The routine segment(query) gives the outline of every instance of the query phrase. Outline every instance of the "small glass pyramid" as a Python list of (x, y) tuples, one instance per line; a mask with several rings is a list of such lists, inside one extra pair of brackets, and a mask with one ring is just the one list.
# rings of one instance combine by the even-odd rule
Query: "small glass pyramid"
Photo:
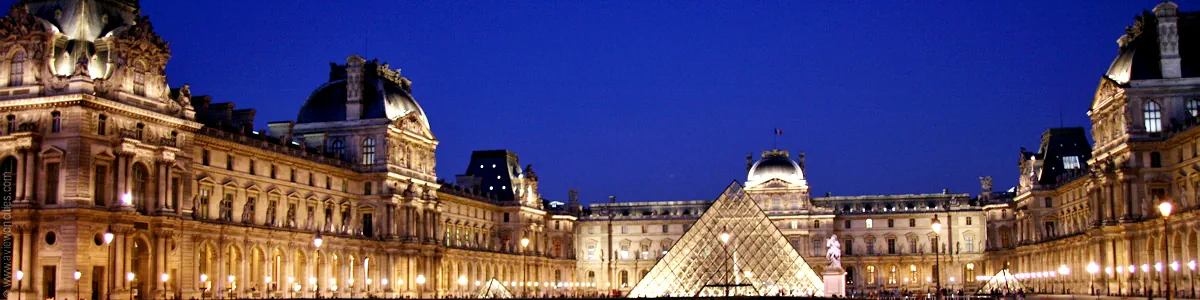
[(741, 185), (735, 181), (725, 191), (703, 214), (668, 252), (629, 293), (629, 297), (670, 297), (764, 295), (823, 296), (824, 282), (796, 251), (750, 196), (743, 191)]
[(491, 299), (495, 298), (502, 299), (508, 299), (513, 298), (513, 295), (504, 287), (502, 283), (495, 278), (491, 278), (478, 290), (476, 298), (483, 299)]

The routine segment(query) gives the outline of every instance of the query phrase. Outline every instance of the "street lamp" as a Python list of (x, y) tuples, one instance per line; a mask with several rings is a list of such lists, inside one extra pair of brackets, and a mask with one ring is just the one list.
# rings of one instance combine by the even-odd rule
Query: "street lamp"
[(80, 295), (79, 282), (80, 279), (82, 274), (80, 271), (76, 270), (73, 274), (73, 278), (75, 281), (77, 295), (76, 299), (78, 300)]
[(20, 282), (23, 278), (24, 276), (24, 272), (20, 270), (19, 270), (15, 272), (15, 279), (17, 282), (17, 288), (18, 300), (22, 299), (21, 298), (21, 286)]
[[(115, 236), (111, 231), (110, 227), (103, 235), (103, 240), (105, 245), (109, 246), (106, 255), (107, 262), (106, 263), (109, 269), (113, 269), (113, 246), (111, 242), (114, 240)], [(111, 291), (113, 283), (112, 282), (112, 276), (105, 276), (106, 278), (105, 282), (108, 284), (109, 293), (105, 293), (105, 298), (110, 300)]]
[(1099, 272), (1099, 265), (1095, 262), (1091, 262), (1086, 266), (1086, 270), (1089, 274), (1089, 291), (1091, 295), (1095, 295), (1094, 282), (1094, 275)]
[(1148, 281), (1151, 273), (1149, 272), (1150, 270), (1149, 264), (1142, 264), (1141, 267), (1141, 272), (1145, 275), (1141, 276), (1143, 277), (1143, 282), (1142, 289), (1143, 293), (1149, 294), (1149, 289), (1147, 288), (1149, 284), (1149, 282)]
[(1195, 260), (1190, 260), (1187, 265), (1190, 271), (1189, 272), (1190, 281), (1191, 285), (1191, 292), (1190, 294), (1194, 299), (1195, 295), (1195, 273), (1197, 265)]
[(935, 253), (935, 262), (934, 271), (936, 279), (935, 283), (936, 287), (936, 296), (940, 299), (941, 294), (940, 275), (940, 232), (942, 229), (942, 225), (938, 218), (937, 214), (935, 214), (931, 226), (934, 233), (935, 233), (933, 249)]
[(208, 276), (207, 275), (202, 273), (201, 275), (200, 273), (199, 279), (201, 283), (202, 294), (201, 295), (201, 300), (203, 300), (204, 294), (209, 289), (207, 280)]
[(226, 278), (229, 283), (229, 289), (230, 297), (232, 297), (236, 298), (235, 295), (236, 284), (235, 282), (236, 278), (234, 275), (230, 275)]
[[(1163, 218), (1163, 245), (1164, 261), (1169, 261), (1170, 259), (1169, 244), (1170, 240), (1167, 236), (1167, 222), (1172, 210), (1172, 205), (1170, 201), (1163, 201), (1157, 206)], [(1164, 272), (1165, 274), (1164, 281), (1167, 300), (1174, 300), (1174, 293), (1172, 289), (1171, 282), (1171, 272)]]
[[(528, 238), (522, 238), (520, 241), (521, 248), (522, 268), (522, 281), (527, 280), (527, 267), (525, 264), (525, 252), (530, 241)], [(526, 287), (522, 286), (522, 297), (527, 297)]]
[(1070, 269), (1069, 268), (1066, 264), (1061, 264), (1057, 271), (1060, 276), (1061, 276), (1060, 281), (1062, 286), (1061, 290), (1065, 295), (1066, 293), (1065, 284), (1067, 279), (1066, 276), (1070, 273)]
[(169, 279), (169, 274), (163, 272), (160, 276), (161, 283), (162, 281), (163, 288), (162, 293), (163, 291), (164, 300), (168, 299), (167, 294), (167, 283)]
[[(322, 258), (320, 255), (320, 248), (323, 243), (323, 240), (320, 235), (320, 232), (317, 232), (314, 238), (313, 243), (316, 249), (316, 253), (315, 274), (319, 276), (320, 269), (320, 265)], [(315, 278), (310, 279), (310, 283), (314, 286), (315, 298), (320, 299), (320, 290)]]
[(460, 287), (460, 297), (461, 297), (465, 296), (466, 286), (468, 282), (467, 276), (463, 275), (458, 278), (458, 283)]
[[(418, 274), (415, 280), (415, 281), (418, 285), (418, 291), (423, 291), (423, 285), (425, 284), (426, 280), (425, 276), (422, 274)], [(420, 292), (417, 293), (420, 294)]]
[[(137, 277), (136, 276), (133, 272), (127, 272), (125, 277), (128, 283), (127, 284), (127, 285), (131, 285), (133, 280)], [(134, 293), (130, 292), (130, 300), (134, 299), (133, 298), (133, 294)]]

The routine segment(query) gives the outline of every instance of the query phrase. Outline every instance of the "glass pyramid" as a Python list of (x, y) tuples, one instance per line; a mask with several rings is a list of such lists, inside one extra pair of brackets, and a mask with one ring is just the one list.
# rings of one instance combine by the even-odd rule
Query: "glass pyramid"
[(824, 282), (791, 245), (750, 196), (744, 192), (741, 185), (735, 181), (725, 191), (700, 217), (696, 222), (634, 288), (629, 294), (630, 297), (669, 297), (761, 295), (802, 295), (823, 296)]
[(496, 278), (491, 278), (478, 290), (476, 298), (483, 299), (492, 299), (496, 298), (501, 299), (509, 299), (514, 297)]

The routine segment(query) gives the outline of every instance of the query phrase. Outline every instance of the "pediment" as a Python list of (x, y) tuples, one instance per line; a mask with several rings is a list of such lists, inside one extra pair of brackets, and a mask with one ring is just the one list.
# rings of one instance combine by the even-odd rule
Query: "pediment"
[(51, 146), (44, 148), (39, 154), (40, 156), (45, 157), (59, 157), (65, 155), (65, 151), (55, 146)]

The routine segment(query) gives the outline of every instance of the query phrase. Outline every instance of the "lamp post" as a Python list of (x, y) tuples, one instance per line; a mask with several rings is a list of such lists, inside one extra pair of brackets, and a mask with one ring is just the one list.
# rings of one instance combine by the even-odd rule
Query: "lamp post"
[(1091, 262), (1086, 266), (1086, 270), (1089, 274), (1089, 291), (1090, 295), (1095, 295), (1094, 282), (1094, 275), (1099, 272), (1099, 265), (1095, 262)]
[[(722, 243), (727, 257), (729, 256), (728, 249), (728, 244), (731, 239), (731, 235), (727, 232), (723, 232), (719, 234), (719, 239)], [(726, 291), (725, 296), (729, 297), (729, 287), (732, 283), (732, 278), (727, 278), (725, 283), (726, 287)], [(733, 269), (731, 266), (729, 273), (731, 274), (728, 276), (732, 277)]]
[(263, 297), (265, 298), (269, 297), (267, 295), (272, 291), (271, 286), (272, 277), (270, 276), (265, 276), (264, 280)]
[[(323, 243), (323, 239), (321, 237), (318, 231), (314, 238), (313, 243), (316, 249), (316, 257), (315, 270), (314, 275), (319, 275), (320, 269), (320, 265), (322, 258), (320, 255), (320, 248)], [(320, 290), (315, 278), (309, 281), (314, 285), (315, 294), (315, 298), (320, 299)]]
[(1070, 274), (1070, 270), (1069, 267), (1065, 264), (1061, 264), (1057, 271), (1061, 278), (1060, 277), (1061, 287), (1061, 291), (1065, 294), (1067, 294), (1065, 287), (1066, 282), (1068, 277), (1066, 276)]
[[(110, 228), (103, 234), (103, 238), (104, 244), (108, 246), (108, 250), (106, 254), (106, 266), (107, 264), (109, 273), (113, 271), (113, 246), (111, 242), (113, 241), (115, 237)], [(111, 281), (113, 276), (105, 276), (106, 278), (105, 282), (108, 286), (109, 291), (105, 295), (105, 300), (110, 299), (111, 291), (113, 285)]]
[(942, 228), (942, 225), (938, 218), (938, 214), (934, 214), (931, 227), (934, 233), (935, 232), (933, 249), (935, 253), (935, 264), (934, 268), (935, 278), (936, 296), (939, 300), (941, 295), (940, 274), (940, 232)]
[(1191, 286), (1190, 293), (1191, 297), (1195, 298), (1195, 273), (1197, 265), (1195, 260), (1192, 260), (1188, 262), (1188, 263), (1190, 282)]
[(1148, 295), (1150, 295), (1149, 291), (1151, 290), (1148, 288), (1149, 282), (1148, 280), (1150, 276), (1150, 272), (1149, 264), (1143, 264), (1142, 263), (1141, 268), (1143, 280), (1142, 288), (1141, 289), (1143, 294)]
[(288, 294), (293, 296), (290, 297), (295, 297), (294, 295), (294, 291), (296, 286), (295, 282), (295, 278), (291, 276), (290, 275), (287, 279), (287, 284), (283, 286), (283, 290), (284, 289), (289, 292)]
[(229, 283), (229, 294), (231, 298), (236, 298), (236, 291), (235, 293), (236, 286), (235, 282), (236, 278), (234, 275), (230, 275), (226, 278)]
[(415, 279), (415, 281), (418, 285), (418, 294), (420, 297), (420, 291), (423, 291), (423, 285), (425, 284), (426, 280), (425, 276), (423, 274), (419, 274)]
[(391, 288), (388, 284), (389, 280), (385, 277), (380, 280), (382, 292), (384, 293), (386, 299), (386, 295), (391, 292)]
[[(526, 249), (530, 241), (528, 238), (522, 238), (520, 241), (521, 248), (522, 268), (522, 281), (527, 281), (527, 267), (525, 261), (525, 255)], [(525, 285), (522, 285), (522, 297), (527, 297), (526, 289)]]
[[(1172, 211), (1172, 205), (1170, 201), (1163, 201), (1157, 206), (1163, 218), (1163, 245), (1164, 261), (1170, 261), (1169, 244), (1170, 240), (1167, 235), (1168, 219)], [(1165, 274), (1164, 281), (1167, 300), (1174, 300), (1174, 293), (1172, 289), (1170, 271), (1163, 273)]]
[(458, 281), (460, 291), (459, 293), (460, 297), (465, 297), (466, 286), (468, 282), (467, 276), (463, 275), (459, 277), (457, 283)]
[(15, 272), (15, 279), (17, 282), (17, 288), (16, 288), (18, 296), (18, 300), (21, 300), (21, 285), (20, 283), (24, 276), (24, 272), (20, 270), (19, 270)]
[(208, 276), (207, 275), (202, 273), (199, 278), (200, 279), (202, 292), (201, 296), (201, 300), (205, 299), (204, 298), (204, 293), (206, 293), (209, 289), (207, 280)]
[[(127, 272), (125, 277), (128, 283), (126, 284), (130, 285), (132, 284), (132, 280), (134, 280), (136, 276), (133, 272)], [(132, 291), (128, 294), (130, 294), (130, 300), (134, 299), (133, 298), (133, 294)]]
[(76, 299), (79, 300), (80, 298), (80, 294), (79, 281), (81, 277), (81, 272), (77, 270), (73, 272), (73, 278), (75, 282), (77, 295)]
[(169, 274), (163, 272), (160, 276), (163, 288), (162, 290), (163, 294), (163, 299), (166, 300), (168, 297), (167, 283), (169, 279)]

